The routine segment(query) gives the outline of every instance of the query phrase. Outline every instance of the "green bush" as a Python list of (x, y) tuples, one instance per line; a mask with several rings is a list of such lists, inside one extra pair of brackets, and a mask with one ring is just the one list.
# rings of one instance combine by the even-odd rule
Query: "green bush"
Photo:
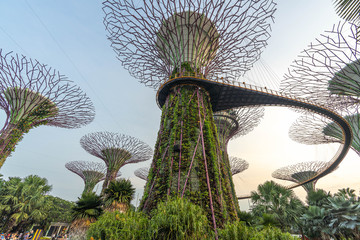
[(105, 212), (98, 220), (98, 221), (90, 225), (90, 227), (87, 233), (87, 239), (104, 240), (116, 240), (120, 239), (137, 240), (143, 240), (150, 239), (151, 229), (149, 228), (150, 222), (144, 214), (136, 212), (130, 211), (123, 213), (116, 211), (114, 212)]
[(174, 239), (179, 240), (186, 239), (190, 239), (194, 240), (199, 239), (214, 239), (213, 233), (214, 234), (209, 225), (209, 222), (202, 208), (190, 202), (186, 199), (176, 198), (178, 199), (172, 199), (165, 202), (159, 203), (157, 208), (152, 213), (151, 223), (154, 234), (153, 239)]
[(299, 239), (290, 235), (292, 234), (282, 232), (280, 229), (272, 227), (266, 227), (261, 230), (251, 227), (246, 226), (245, 222), (235, 222), (224, 225), (226, 226), (222, 229), (219, 229), (218, 234), (219, 232), (219, 239), (224, 240), (290, 240), (295, 239), (293, 240)]

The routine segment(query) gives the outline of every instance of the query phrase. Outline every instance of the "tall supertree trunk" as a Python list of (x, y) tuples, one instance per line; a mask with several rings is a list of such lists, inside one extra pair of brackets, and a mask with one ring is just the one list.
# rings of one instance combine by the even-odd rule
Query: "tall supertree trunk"
[(156, 145), (152, 166), (149, 172), (148, 179), (140, 206), (145, 212), (149, 212), (156, 207), (157, 203), (164, 200), (169, 196), (174, 196), (185, 197), (194, 203), (203, 207), (215, 230), (217, 226), (223, 226), (225, 222), (237, 219), (236, 206), (233, 201), (230, 183), (232, 180), (227, 173), (228, 167), (222, 160), (222, 154), (213, 118), (213, 114), (208, 93), (203, 89), (197, 86), (183, 84), (172, 88), (162, 109), (162, 115), (161, 124)]
[(231, 192), (232, 199), (233, 203), (233, 206), (235, 206), (235, 211), (239, 211), (240, 210), (234, 184), (233, 181), (231, 168), (229, 160), (229, 156), (228, 154), (226, 145), (224, 145), (220, 144), (222, 151), (222, 159), (225, 169), (224, 173), (222, 174), (225, 174), (224, 178), (230, 179), (229, 184), (230, 189), (227, 191)]
[(15, 148), (16, 145), (23, 137), (24, 132), (19, 129), (16, 125), (12, 124), (8, 124), (2, 131), (0, 134), (0, 168), (1, 168), (7, 158)]

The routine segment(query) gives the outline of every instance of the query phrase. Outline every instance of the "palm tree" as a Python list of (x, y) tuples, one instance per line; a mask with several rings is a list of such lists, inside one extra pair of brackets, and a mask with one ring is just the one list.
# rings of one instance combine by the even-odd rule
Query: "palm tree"
[(346, 188), (339, 189), (337, 193), (334, 194), (334, 197), (343, 197), (348, 200), (352, 202), (354, 202), (358, 201), (357, 197), (355, 193), (355, 191), (356, 190), (348, 188), (344, 189)]
[(101, 197), (92, 192), (89, 193), (85, 193), (81, 196), (75, 204), (76, 205), (72, 208), (73, 224), (74, 225), (87, 226), (91, 223), (96, 221), (98, 217), (102, 214), (102, 202)]
[(316, 206), (321, 207), (328, 202), (328, 198), (331, 197), (330, 191), (329, 193), (328, 193), (322, 189), (316, 189), (318, 190), (308, 192), (308, 194), (306, 198), (307, 200), (307, 204), (310, 206)]
[(46, 198), (45, 194), (49, 192), (51, 188), (46, 179), (35, 175), (31, 175), (23, 179), (19, 178), (10, 178), (9, 181), (5, 182), (4, 183), (0, 193), (0, 212), (2, 216), (5, 216), (3, 220), (5, 230), (8, 232), (12, 230), (20, 230), (33, 223), (40, 221), (46, 217), (46, 213), (43, 208)]
[(101, 197), (97, 195), (93, 192), (84, 193), (78, 200), (75, 205), (72, 209), (73, 220), (71, 225), (70, 230), (71, 239), (85, 239), (86, 232), (88, 229), (91, 223), (95, 222), (101, 215), (103, 211), (102, 208), (102, 202)]
[(120, 210), (118, 211), (123, 212), (125, 211), (129, 208), (131, 200), (133, 200), (135, 192), (135, 188), (133, 188), (133, 187), (130, 180), (120, 179), (110, 182), (109, 186), (105, 189), (104, 193), (105, 199), (105, 204), (107, 208), (107, 210), (111, 211)]
[(272, 181), (268, 181), (263, 184), (258, 186), (257, 191), (251, 192), (251, 199), (254, 205), (252, 210), (255, 215), (261, 217), (265, 214), (271, 214), (279, 223), (282, 229), (284, 230), (292, 225), (298, 225), (298, 219), (302, 212), (304, 207), (302, 203), (295, 195), (293, 191), (282, 186)]

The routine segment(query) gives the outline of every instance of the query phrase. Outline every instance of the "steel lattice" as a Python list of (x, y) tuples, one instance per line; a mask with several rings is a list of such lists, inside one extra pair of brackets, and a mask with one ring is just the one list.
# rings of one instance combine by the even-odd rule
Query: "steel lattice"
[(143, 167), (138, 169), (137, 168), (134, 172), (134, 175), (141, 179), (145, 180), (146, 182), (147, 180), (147, 179), (149, 171), (149, 167)]
[(269, 37), (270, 26), (275, 8), (275, 3), (271, 0), (251, 0), (247, 1), (233, 0), (229, 1), (219, 0), (185, 0), (161, 1), (149, 0), (136, 3), (132, 0), (108, 0), (103, 3), (103, 9), (106, 15), (104, 21), (112, 46), (123, 66), (136, 78), (146, 85), (157, 88), (172, 75), (174, 70), (182, 68), (188, 62), (196, 73), (209, 79), (220, 77), (219, 81), (227, 82), (235, 80), (252, 67), (253, 63), (257, 60)]
[[(291, 181), (297, 183), (303, 182), (312, 178), (321, 172), (328, 168), (328, 167), (330, 163), (328, 162), (316, 161), (312, 161), (308, 162), (304, 162), (289, 166), (281, 168), (277, 170), (272, 173), (272, 177), (279, 179)], [(315, 189), (315, 185), (317, 180), (316, 180), (303, 185), (306, 191), (310, 191)]]
[(341, 109), (345, 106), (359, 103), (360, 83), (360, 52), (359, 43), (356, 39), (357, 27), (355, 24), (347, 22), (341, 22), (333, 27), (333, 29), (324, 33), (311, 44), (308, 49), (304, 50), (293, 63), (281, 84), (281, 88), (284, 93), (289, 93), (293, 95), (311, 100), (321, 104), (325, 104), (336, 109)]
[(214, 121), (216, 125), (220, 141), (227, 145), (228, 141), (247, 134), (253, 130), (254, 128), (260, 124), (261, 119), (264, 115), (264, 107), (243, 107), (239, 108), (215, 112), (214, 115)]
[(230, 167), (232, 175), (234, 175), (240, 173), (244, 171), (249, 168), (249, 163), (247, 161), (237, 157), (230, 156), (229, 163), (230, 161)]
[(0, 48), (0, 106), (7, 113), (8, 117), (5, 127), (10, 122), (19, 121), (33, 113), (40, 104), (46, 102), (53, 105), (53, 110), (54, 114), (50, 114), (49, 117), (38, 119), (34, 118), (31, 124), (35, 126), (43, 122), (49, 125), (65, 128), (78, 128), (91, 122), (94, 118), (95, 114), (94, 107), (91, 101), (82, 90), (54, 69), (38, 62), (37, 60), (29, 59), (24, 56), (10, 53), (4, 53)]
[[(291, 127), (289, 131), (289, 135), (291, 139), (300, 143), (305, 144), (311, 145), (333, 143), (343, 143), (342, 131), (338, 125), (326, 118), (317, 116), (306, 115), (300, 117)], [(348, 108), (347, 111), (342, 111), (342, 113), (349, 124), (352, 130), (353, 134), (353, 138), (351, 148), (360, 156), (360, 128), (359, 130), (360, 122), (360, 115), (357, 107), (354, 108)]]

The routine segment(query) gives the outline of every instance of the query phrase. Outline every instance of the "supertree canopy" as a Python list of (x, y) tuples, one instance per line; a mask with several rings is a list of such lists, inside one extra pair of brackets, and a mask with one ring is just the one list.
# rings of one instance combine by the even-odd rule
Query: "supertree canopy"
[(96, 132), (85, 135), (81, 138), (80, 142), (82, 147), (89, 153), (101, 159), (106, 163), (107, 169), (105, 178), (103, 186), (103, 190), (107, 188), (108, 184), (116, 178), (120, 168), (127, 164), (140, 162), (145, 161), (151, 158), (152, 153), (152, 149), (145, 143), (133, 137), (127, 135), (109, 132)]
[(85, 184), (84, 188), (83, 193), (87, 193), (92, 192), (96, 184), (102, 180), (104, 180), (106, 173), (106, 165), (103, 163), (94, 162), (82, 161), (72, 161), (65, 164), (65, 167), (72, 172), (80, 176), (83, 180)]
[(4, 53), (0, 48), (0, 106), (6, 113), (7, 117), (4, 126), (0, 132), (0, 168), (6, 159), (15, 148), (15, 146), (30, 129), (42, 125), (55, 126), (65, 128), (78, 128), (91, 122), (94, 118), (95, 114), (93, 105), (89, 98), (83, 93), (79, 87), (75, 86), (72, 82), (55, 70), (35, 60), (14, 54), (8, 53)]
[(108, 37), (123, 66), (136, 78), (147, 85), (156, 88), (171, 76), (183, 70), (196, 72), (207, 78), (227, 74), (225, 78), (220, 81), (232, 81), (246, 72), (260, 56), (262, 49), (266, 45), (266, 41), (270, 36), (270, 24), (276, 5), (270, 0), (252, 0), (248, 1), (232, 0), (228, 1), (220, 0), (193, 0), (158, 1), (152, 0), (136, 3), (131, 0), (120, 1), (114, 0), (106, 0), (104, 4), (105, 19), (104, 23), (109, 33)]
[(298, 59), (294, 61), (288, 74), (286, 74), (281, 86), (282, 90), (291, 94), (309, 99), (322, 104), (325, 104), (338, 109), (359, 103), (360, 89), (360, 42), (356, 40), (357, 28), (355, 24), (347, 22), (341, 23), (341, 21), (338, 25), (334, 26), (332, 30), (326, 32), (322, 35), (305, 50), (301, 54)]
[[(290, 138), (300, 143), (311, 145), (331, 143), (342, 143), (342, 131), (337, 124), (325, 118), (312, 116), (301, 116), (291, 127), (289, 133)], [(351, 147), (359, 156), (360, 154), (360, 131), (359, 127), (360, 125), (360, 115), (357, 109), (350, 113), (346, 114), (345, 118), (350, 125), (353, 132), (353, 137)]]
[(146, 182), (147, 180), (149, 171), (149, 167), (141, 167), (143, 168), (139, 168), (134, 171), (134, 175), (141, 179), (145, 180)]
[(219, 140), (222, 148), (222, 151), (227, 152), (227, 145), (230, 140), (247, 134), (252, 131), (255, 127), (259, 125), (261, 119), (264, 115), (264, 107), (243, 107), (240, 108), (225, 110), (217, 112), (214, 112), (214, 119), (217, 130), (219, 136)]
[[(296, 183), (305, 181), (310, 179), (317, 175), (320, 172), (327, 168), (329, 163), (327, 162), (313, 161), (311, 162), (305, 162), (281, 168), (277, 170), (272, 173), (272, 177), (283, 180), (286, 180), (291, 181)], [(317, 180), (315, 180), (310, 182), (303, 185), (302, 184), (303, 187), (307, 192), (314, 191)]]
[(234, 175), (240, 173), (244, 171), (249, 168), (249, 163), (246, 161), (240, 158), (231, 156), (229, 161), (230, 163), (230, 167), (232, 175)]
[[(203, 207), (216, 232), (217, 226), (223, 226), (228, 220), (236, 220), (238, 207), (231, 190), (232, 179), (228, 175), (228, 161), (224, 163), (213, 117), (212, 106), (208, 90), (201, 84), (202, 80), (210, 79), (215, 82), (231, 82), (244, 74), (258, 58), (269, 37), (270, 25), (275, 6), (272, 0), (252, 0), (248, 1), (234, 0), (184, 0), (164, 1), (150, 0), (137, 3), (131, 0), (106, 0), (103, 8), (106, 15), (104, 21), (110, 40), (118, 58), (130, 74), (145, 84), (160, 90), (167, 86), (166, 91), (158, 95), (158, 102), (163, 111), (154, 155), (140, 208), (149, 213), (159, 202), (164, 201), (168, 195), (186, 197), (196, 204)], [(164, 97), (164, 103), (159, 102), (160, 97)]]

